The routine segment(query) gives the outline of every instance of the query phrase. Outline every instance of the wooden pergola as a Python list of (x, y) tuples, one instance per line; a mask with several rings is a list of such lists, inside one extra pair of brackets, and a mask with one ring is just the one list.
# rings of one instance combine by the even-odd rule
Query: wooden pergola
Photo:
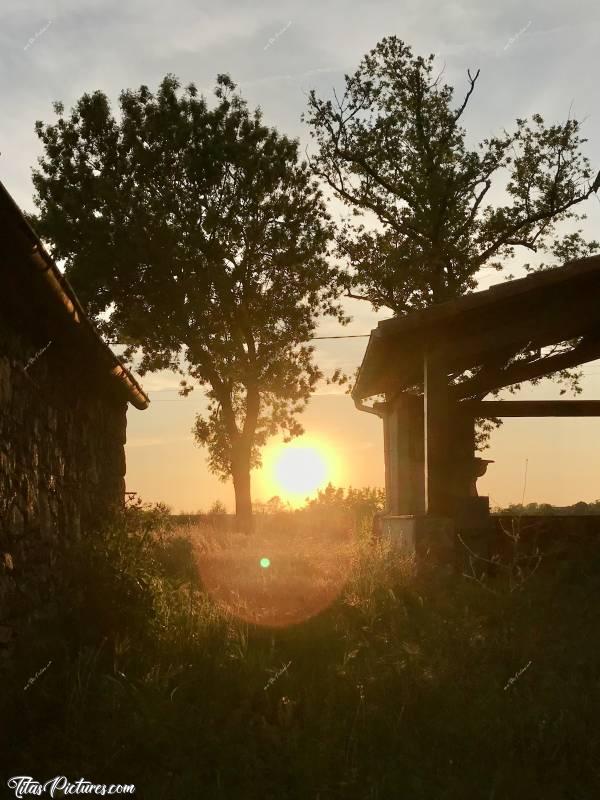
[[(514, 280), (403, 316), (381, 321), (371, 335), (352, 395), (358, 408), (381, 416), (384, 423), (387, 510), (384, 519), (387, 531), (400, 534), (409, 548), (413, 549), (421, 520), (430, 531), (434, 520), (442, 520), (444, 529), (482, 525), (489, 514), (489, 499), (477, 497), (475, 479), (484, 473), (488, 462), (475, 457), (475, 419), (482, 418), (525, 416), (600, 416), (600, 400), (514, 401), (483, 400), (491, 392), (600, 358), (600, 256), (593, 256)], [(370, 406), (364, 402), (369, 398), (377, 398)]]

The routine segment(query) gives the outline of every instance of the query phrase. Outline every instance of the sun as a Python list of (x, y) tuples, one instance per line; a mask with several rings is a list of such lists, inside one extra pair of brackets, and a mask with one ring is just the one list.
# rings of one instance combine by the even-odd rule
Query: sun
[(307, 494), (311, 493), (323, 485), (327, 477), (327, 465), (321, 453), (313, 447), (294, 447), (283, 450), (275, 464), (275, 479), (278, 484), (285, 492), (293, 494)]
[(292, 503), (304, 501), (306, 497), (314, 494), (320, 489), (325, 487), (328, 482), (335, 482), (337, 469), (335, 456), (325, 444), (306, 440), (280, 446), (272, 451), (269, 455), (267, 466), (269, 474), (269, 483), (274, 493), (278, 494), (284, 500)]

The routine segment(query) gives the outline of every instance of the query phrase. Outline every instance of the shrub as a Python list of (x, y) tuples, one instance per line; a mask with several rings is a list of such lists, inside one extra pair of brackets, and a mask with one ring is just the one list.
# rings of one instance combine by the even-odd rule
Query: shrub
[[(505, 800), (539, 796), (549, 800), (595, 796), (600, 788), (597, 765), (600, 749), (595, 710), (600, 699), (600, 650), (595, 646), (600, 592), (598, 553), (590, 549), (582, 559), (549, 567), (544, 563), (514, 592), (509, 581), (497, 580), (492, 593), (481, 583), (433, 567), (416, 574), (381, 542), (370, 545), (366, 536), (337, 542), (319, 529), (272, 536), (271, 571), (257, 575), (259, 605), (292, 595), (303, 580), (302, 592), (321, 590), (342, 552), (350, 552), (350, 568), (328, 606), (304, 622), (275, 629), (251, 624), (216, 603), (187, 570), (187, 541), (219, 562), (227, 578), (237, 569), (246, 582), (257, 569), (253, 541), (244, 536), (224, 540), (211, 552), (202, 529), (183, 534), (165, 527), (159, 511), (132, 512), (99, 533), (95, 544), (79, 558), (56, 614), (71, 618), (71, 627), (89, 625), (86, 638), (72, 630), (35, 630), (24, 642), (12, 676), (5, 673), (0, 684), (9, 694), (0, 697), (1, 751), (12, 774), (76, 774), (103, 782), (131, 782), (147, 800), (192, 796), (280, 800), (409, 797), (415, 799), (489, 797)], [(26, 693), (22, 684), (52, 659), (52, 665)], [(323, 565), (318, 571), (303, 575), (306, 566)], [(271, 583), (282, 592), (269, 595)], [(97, 597), (85, 595), (86, 585)]]
[(335, 487), (330, 482), (324, 489), (319, 491), (317, 497), (307, 502), (306, 509), (310, 511), (321, 511), (334, 510), (346, 512), (352, 520), (356, 531), (370, 528), (374, 516), (384, 510), (385, 502), (385, 493), (383, 489), (367, 487), (360, 489)]

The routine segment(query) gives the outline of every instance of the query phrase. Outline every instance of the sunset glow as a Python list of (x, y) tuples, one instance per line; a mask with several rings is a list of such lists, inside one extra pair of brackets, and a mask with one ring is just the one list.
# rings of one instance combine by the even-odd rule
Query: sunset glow
[(298, 442), (281, 446), (269, 452), (265, 460), (269, 486), (273, 494), (280, 496), (283, 501), (293, 503), (302, 502), (309, 496), (313, 496), (320, 489), (324, 488), (330, 481), (335, 483), (338, 470), (334, 453), (324, 444), (314, 441), (302, 440)]

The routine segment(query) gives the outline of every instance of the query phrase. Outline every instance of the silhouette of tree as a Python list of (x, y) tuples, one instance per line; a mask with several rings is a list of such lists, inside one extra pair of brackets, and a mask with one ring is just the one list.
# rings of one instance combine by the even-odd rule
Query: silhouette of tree
[(33, 176), (39, 214), (32, 220), (59, 259), (64, 259), (67, 276), (102, 332), (127, 345), (125, 357), (140, 356), (139, 373), (170, 368), (181, 372), (183, 395), (198, 385), (207, 388), (208, 412), (197, 417), (194, 431), (198, 444), (208, 447), (209, 467), (223, 479), (233, 476), (237, 513), (247, 530), (251, 524), (250, 469), (260, 464), (260, 449), (269, 437), (282, 430), (287, 440), (303, 431), (297, 418), (322, 375), (313, 360), (313, 348), (304, 344), (312, 335), (320, 313), (346, 320), (338, 304), (338, 273), (326, 260), (333, 229), (320, 192), (306, 162), (298, 160), (298, 143), (264, 125), (260, 109), (251, 113), (228, 76), (218, 75), (212, 109), (192, 84), (182, 92), (176, 77), (168, 75), (154, 95), (146, 86), (120, 94), (120, 119), (114, 117), (105, 93), (84, 94), (67, 117), (60, 102), (54, 106), (59, 119), (53, 124), (35, 123), (45, 151)]
[[(321, 100), (312, 90), (306, 119), (318, 149), (312, 163), (315, 172), (354, 212), (342, 227), (338, 239), (338, 253), (348, 266), (350, 277), (349, 296), (369, 301), (376, 310), (384, 306), (399, 314), (454, 298), (476, 287), (476, 275), (482, 267), (502, 270), (505, 261), (526, 249), (559, 262), (591, 254), (600, 247), (597, 242), (585, 242), (579, 230), (560, 239), (556, 235), (557, 225), (569, 219), (584, 219), (573, 210), (600, 187), (600, 172), (592, 183), (589, 161), (581, 153), (580, 123), (571, 117), (563, 124), (547, 125), (538, 113), (529, 120), (517, 119), (515, 129), (486, 139), (474, 149), (468, 148), (463, 119), (481, 73), (468, 73), (468, 87), (462, 99), (455, 103), (453, 89), (434, 73), (434, 56), (413, 56), (411, 48), (395, 36), (385, 38), (365, 56), (354, 74), (346, 77), (344, 94)], [(537, 352), (507, 353), (505, 363), (536, 358)], [(565, 370), (556, 374), (571, 390), (576, 373)]]

